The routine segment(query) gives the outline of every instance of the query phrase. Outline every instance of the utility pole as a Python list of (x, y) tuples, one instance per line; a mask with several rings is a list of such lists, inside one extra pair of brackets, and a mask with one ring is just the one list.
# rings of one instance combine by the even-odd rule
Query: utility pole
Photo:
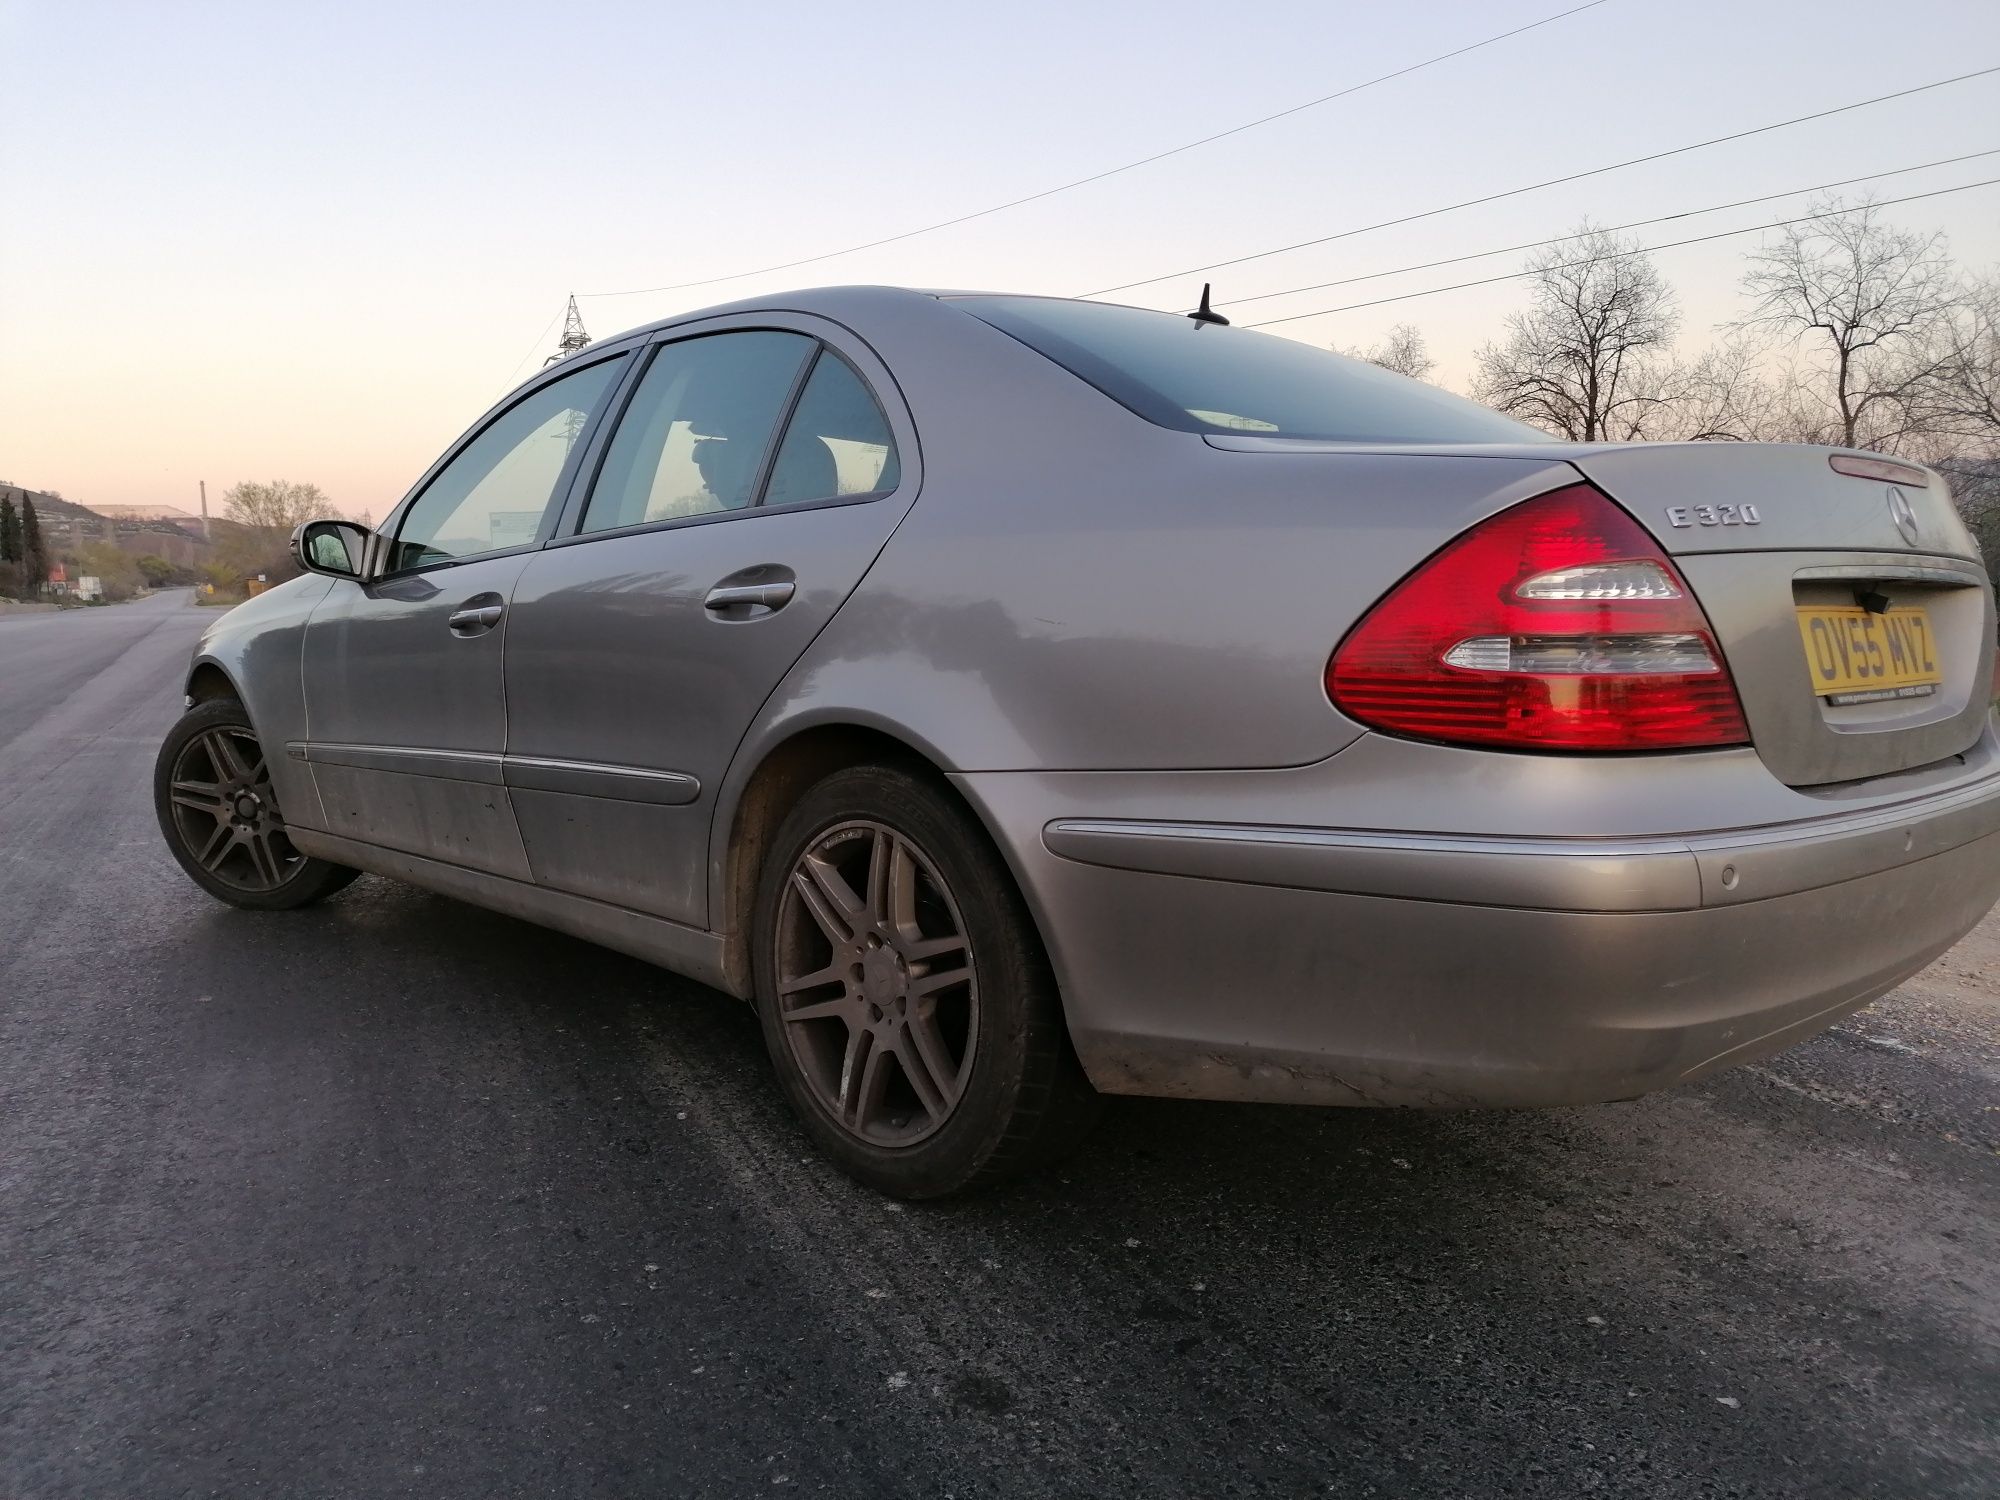
[[(545, 361), (544, 368), (568, 357), (588, 346), (591, 341), (584, 327), (573, 293), (568, 300), (564, 326), (557, 353)], [(586, 416), (582, 411), (572, 410), (564, 426), (565, 453), (573, 447), (579, 436)]]
[(208, 505), (207, 501), (205, 479), (200, 481), (200, 503), (203, 539), (206, 543), (211, 540), (210, 534)]
[(574, 294), (568, 300), (563, 331), (559, 341), (558, 351), (545, 361), (545, 367), (581, 350), (589, 345), (591, 340), (584, 327)]

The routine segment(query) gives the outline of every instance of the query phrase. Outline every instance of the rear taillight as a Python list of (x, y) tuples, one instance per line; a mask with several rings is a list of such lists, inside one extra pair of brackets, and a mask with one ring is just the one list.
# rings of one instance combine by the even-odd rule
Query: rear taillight
[(1440, 741), (1530, 749), (1611, 751), (1675, 749), (1745, 743), (1749, 737), (1735, 688), (1703, 612), (1666, 554), (1639, 525), (1592, 486), (1577, 485), (1534, 498), (1486, 520), (1435, 554), (1374, 607), (1339, 646), (1327, 668), (1326, 689), (1335, 705), (1358, 721), (1389, 732)]

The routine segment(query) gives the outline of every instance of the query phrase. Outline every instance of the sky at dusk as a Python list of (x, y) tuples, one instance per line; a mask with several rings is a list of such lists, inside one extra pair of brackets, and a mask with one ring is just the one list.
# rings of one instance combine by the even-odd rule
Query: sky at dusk
[[(552, 349), (565, 296), (710, 278), (903, 232), (1143, 157), (1565, 9), (1565, 0), (1387, 6), (1326, 3), (905, 5), (150, 4), (0, 2), (0, 58), (7, 80), (0, 146), (0, 478), (88, 503), (196, 505), (196, 484), (279, 477), (318, 483), (345, 512), (381, 517), (442, 447)], [(580, 300), (596, 336), (705, 304), (793, 286), (877, 282), (1074, 294), (1351, 228), (2000, 64), (2000, 6), (1968, 0), (1699, 0), (1674, 6), (1611, 0), (1538, 30), (1122, 175), (973, 222), (810, 266), (680, 291)], [(1219, 301), (1559, 235), (1585, 215), (1612, 225), (2000, 147), (2000, 74), (1872, 109), (1215, 272)], [(1455, 388), (1523, 291), (1507, 283), (1284, 324), (1275, 331), (1319, 344), (1366, 345), (1403, 320), (1422, 328)], [(1737, 313), (1745, 238), (1661, 252), (1658, 265), (1682, 296), (1687, 349)], [(1946, 230), (1962, 264), (2000, 265), (2000, 186), (1888, 209), (1892, 223)], [(1255, 303), (1238, 320), (1307, 311), (1516, 269), (1515, 256)], [(1638, 231), (1649, 244), (1804, 213), (1803, 196)], [(2000, 176), (1997, 156), (1873, 183), (1884, 199)], [(1200, 276), (1135, 288), (1117, 299), (1185, 308)]]

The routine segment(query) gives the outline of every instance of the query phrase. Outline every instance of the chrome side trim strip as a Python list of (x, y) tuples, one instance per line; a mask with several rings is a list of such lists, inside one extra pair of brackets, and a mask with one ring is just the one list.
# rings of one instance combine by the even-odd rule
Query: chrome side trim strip
[(503, 757), (505, 785), (514, 788), (667, 805), (684, 805), (698, 800), (702, 788), (696, 778), (681, 773), (584, 762), (509, 755)]
[(698, 779), (682, 773), (594, 763), (466, 751), (312, 742), (287, 742), (287, 757), (318, 763), (519, 788), (666, 805), (681, 805), (697, 801), (702, 790)]
[(385, 746), (307, 742), (287, 742), (286, 755), (298, 754), (309, 763), (329, 764), (411, 775), (461, 780), (490, 785), (502, 785), (502, 756), (489, 753)]
[(1060, 858), (1110, 868), (1344, 893), (1551, 910), (1601, 912), (1675, 911), (1736, 904), (1830, 886), (1922, 860), (1982, 839), (2000, 837), (2000, 777), (1891, 807), (1798, 823), (1669, 838), (1608, 839), (1516, 838), (1133, 820), (1060, 819), (1043, 828), (1043, 844)]

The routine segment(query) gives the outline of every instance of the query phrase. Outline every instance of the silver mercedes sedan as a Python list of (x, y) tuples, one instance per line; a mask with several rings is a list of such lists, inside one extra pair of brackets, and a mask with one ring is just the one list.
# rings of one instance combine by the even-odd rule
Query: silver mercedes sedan
[(664, 321), (576, 352), (506, 397), (434, 464), (377, 531), (323, 520), (293, 538), (303, 575), (218, 618), (200, 642), (154, 784), (165, 839), (192, 880), (243, 908), (298, 908), (369, 870), (627, 951), (755, 1004), (778, 1076), (811, 1137), (851, 1175), (902, 1197), (937, 1196), (1044, 1161), (1079, 1137), (1104, 1093), (1372, 1106), (1542, 1106), (1624, 1099), (1787, 1047), (1881, 995), (1955, 943), (2000, 896), (2000, 738), (1995, 738), (1993, 586), (1936, 473), (1873, 454), (1802, 446), (1563, 444), (1428, 385), (1219, 320), (1060, 299), (858, 287), (766, 297)]

